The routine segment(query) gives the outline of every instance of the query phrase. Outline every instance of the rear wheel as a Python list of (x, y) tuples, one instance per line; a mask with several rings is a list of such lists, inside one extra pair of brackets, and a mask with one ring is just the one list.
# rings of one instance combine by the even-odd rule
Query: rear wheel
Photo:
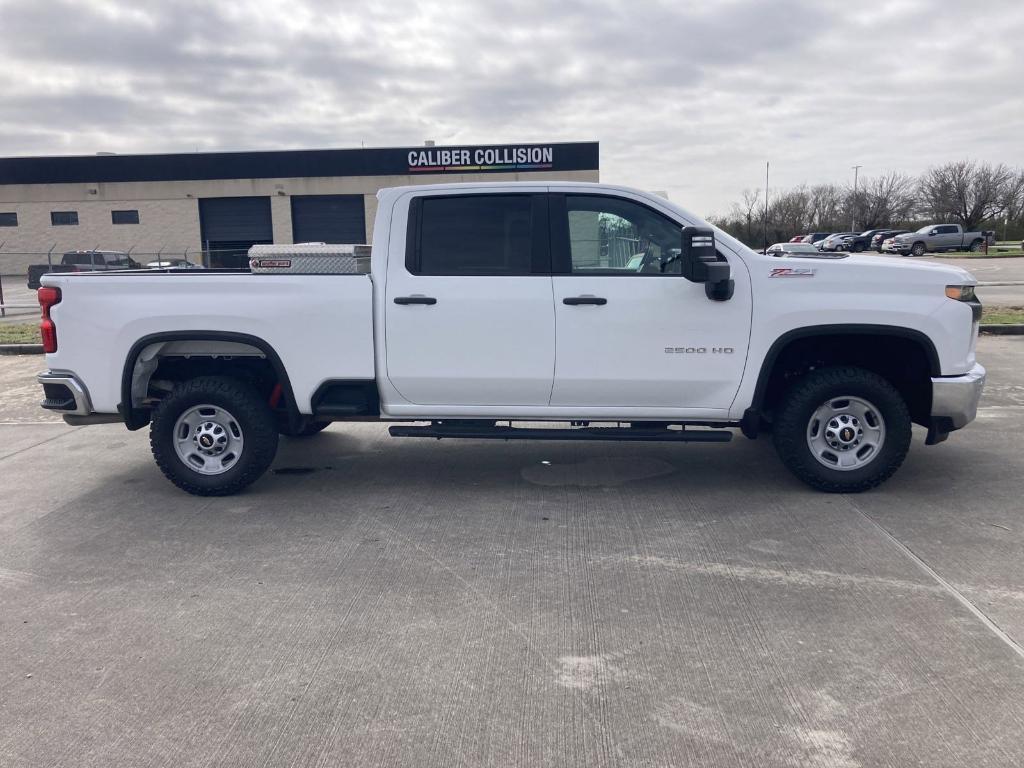
[(982, 244), (982, 239), (977, 239), (972, 241), (969, 247), (969, 252), (977, 252), (981, 250)]
[(266, 402), (252, 386), (228, 377), (211, 376), (192, 379), (179, 384), (162, 400), (153, 413), (150, 434), (151, 449), (158, 466), (169, 480), (186, 492), (202, 496), (221, 496), (236, 493), (258, 479), (272, 463), (277, 450), (278, 436), (274, 416)]
[(875, 487), (891, 476), (901, 465), (908, 451), (911, 437), (911, 420), (906, 404), (897, 390), (887, 380), (869, 371), (852, 366), (816, 369), (798, 381), (787, 394), (776, 415), (773, 427), (773, 437), (777, 452), (789, 470), (802, 481), (819, 490), (836, 493), (859, 492)]

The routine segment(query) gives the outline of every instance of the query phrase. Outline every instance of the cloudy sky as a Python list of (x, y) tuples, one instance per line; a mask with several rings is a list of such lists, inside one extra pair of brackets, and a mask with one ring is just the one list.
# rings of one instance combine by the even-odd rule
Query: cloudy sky
[(0, 156), (17, 155), (411, 145), (433, 138), (438, 144), (600, 140), (603, 180), (659, 190), (699, 213), (724, 213), (744, 188), (762, 185), (765, 159), (772, 163), (772, 186), (851, 180), (854, 163), (867, 175), (893, 170), (916, 172), (943, 161), (968, 158), (1024, 165), (1024, 3), (1019, 0), (706, 0), (690, 2), (540, 0), (445, 2), (426, 0), (219, 0), (146, 2), (142, 0), (0, 0)]

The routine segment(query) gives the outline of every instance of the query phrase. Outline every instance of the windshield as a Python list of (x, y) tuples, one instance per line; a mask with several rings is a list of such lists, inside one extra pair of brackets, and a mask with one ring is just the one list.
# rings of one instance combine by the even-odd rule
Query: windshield
[(927, 225), (923, 227), (916, 231), (916, 234), (925, 234), (929, 232), (933, 227), (933, 225)]

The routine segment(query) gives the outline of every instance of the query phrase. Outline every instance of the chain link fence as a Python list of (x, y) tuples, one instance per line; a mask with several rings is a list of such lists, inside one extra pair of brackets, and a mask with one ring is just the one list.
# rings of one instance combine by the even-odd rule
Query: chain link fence
[(91, 249), (66, 251), (52, 248), (47, 251), (18, 251), (5, 249), (0, 242), (0, 320), (9, 320), (13, 318), (30, 319), (39, 311), (35, 292), (41, 275), (52, 272), (95, 271), (134, 269), (234, 269), (248, 272), (247, 246), (225, 249), (177, 249), (137, 250), (133, 247), (126, 250), (95, 247)]

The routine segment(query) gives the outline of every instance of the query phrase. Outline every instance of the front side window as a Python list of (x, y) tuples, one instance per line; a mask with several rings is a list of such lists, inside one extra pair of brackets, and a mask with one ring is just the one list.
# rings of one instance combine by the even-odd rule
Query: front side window
[(409, 272), (422, 275), (473, 276), (526, 275), (531, 273), (534, 251), (534, 196), (521, 195), (482, 195), (447, 197), (425, 197), (415, 201), (410, 223), (418, 228), (413, 240), (418, 245), (406, 260)]
[(624, 199), (587, 195), (566, 195), (566, 203), (572, 274), (598, 275), (680, 275), (682, 266), (680, 259), (681, 231), (680, 225), (644, 206)]
[(18, 221), (17, 212), (0, 212), (0, 227), (18, 227)]
[(51, 226), (78, 225), (78, 215), (77, 211), (51, 211)]

